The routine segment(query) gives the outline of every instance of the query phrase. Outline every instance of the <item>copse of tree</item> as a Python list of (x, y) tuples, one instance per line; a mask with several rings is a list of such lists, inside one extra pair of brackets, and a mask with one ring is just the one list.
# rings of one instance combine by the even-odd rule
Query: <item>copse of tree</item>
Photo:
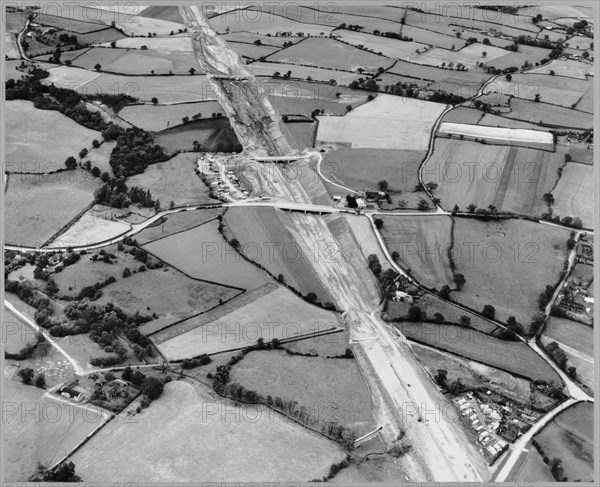
[(67, 461), (61, 463), (52, 469), (49, 469), (43, 465), (39, 464), (34, 473), (29, 477), (28, 481), (33, 482), (81, 482), (82, 480), (75, 472), (75, 466), (73, 462)]
[(495, 309), (492, 305), (486, 304), (483, 308), (482, 315), (487, 318), (492, 319), (495, 317)]

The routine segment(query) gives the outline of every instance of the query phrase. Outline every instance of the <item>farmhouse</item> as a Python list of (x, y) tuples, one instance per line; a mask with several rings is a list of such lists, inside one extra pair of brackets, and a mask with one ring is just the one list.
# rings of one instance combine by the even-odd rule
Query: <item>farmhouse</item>
[(75, 400), (75, 401), (80, 402), (84, 397), (83, 393), (80, 392), (69, 387), (64, 386), (60, 388), (58, 392), (64, 397)]
[(399, 302), (412, 303), (413, 301), (413, 297), (407, 293), (402, 291), (397, 290), (393, 299), (395, 301)]

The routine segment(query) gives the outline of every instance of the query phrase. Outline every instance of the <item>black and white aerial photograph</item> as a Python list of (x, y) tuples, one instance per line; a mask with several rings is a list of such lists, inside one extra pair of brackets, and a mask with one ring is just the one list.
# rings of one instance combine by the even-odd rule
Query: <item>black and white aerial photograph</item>
[(8, 486), (78, 482), (91, 486), (142, 487), (146, 484), (272, 487), (380, 485), (399, 487), (475, 484), (516, 487), (578, 482), (591, 487), (600, 481), (598, 412), (595, 408), (599, 337), (594, 299), (598, 288), (594, 234), (599, 218), (600, 163), (594, 145), (599, 128), (595, 30), (600, 8), (595, 1), (304, 0), (52, 1), (2, 1), (0, 152), (2, 162), (1, 241), (3, 250), (1, 482)]

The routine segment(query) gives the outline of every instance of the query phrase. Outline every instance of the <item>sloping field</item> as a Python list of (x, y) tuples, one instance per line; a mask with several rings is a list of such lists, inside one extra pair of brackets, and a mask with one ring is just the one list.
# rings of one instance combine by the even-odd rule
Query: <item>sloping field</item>
[(202, 325), (159, 344), (158, 347), (168, 360), (178, 360), (197, 356), (204, 353), (210, 354), (243, 348), (255, 344), (260, 336), (267, 343), (275, 338), (284, 339), (317, 333), (339, 327), (337, 316), (331, 312), (309, 304), (284, 287), (280, 288), (241, 307), (213, 322)]
[(514, 470), (511, 471), (511, 478), (518, 482), (539, 483), (553, 483), (555, 480), (548, 465), (544, 463), (542, 456), (539, 453), (535, 447), (528, 445), (527, 447), (529, 451), (525, 454), (523, 454), (523, 461), (518, 461)]
[(439, 133), (444, 134), (462, 135), (470, 138), (480, 138), (487, 141), (519, 145), (523, 145), (550, 150), (554, 148), (553, 135), (549, 132), (538, 130), (519, 129), (513, 128), (492, 127), (483, 125), (475, 125), (460, 123), (443, 122), (440, 126)]
[(510, 95), (520, 99), (533, 100), (538, 94), (541, 101), (546, 103), (563, 106), (568, 108), (575, 104), (592, 85), (591, 81), (561, 76), (553, 76), (542, 74), (514, 74), (510, 82), (500, 76), (492, 83), (485, 88), (484, 93), (492, 93), (497, 92)]
[(139, 11), (139, 15), (145, 17), (152, 18), (156, 18), (173, 22), (179, 23), (183, 23), (183, 20), (180, 14), (177, 6), (151, 6)]
[(447, 112), (442, 118), (443, 122), (442, 123), (450, 122), (464, 124), (477, 124), (482, 118), (484, 116), (482, 112), (473, 108), (458, 106)]
[[(284, 478), (299, 482), (326, 475), (331, 464), (342, 460), (346, 454), (336, 444), (289, 421), (263, 407), (254, 406), (238, 407), (214, 397), (197, 385), (182, 381), (172, 381), (166, 385), (163, 395), (147, 409), (130, 420), (124, 415), (114, 420), (72, 457), (80, 475), (92, 482), (152, 482), (195, 482), (200, 476), (222, 482), (246, 481), (263, 482)], [(114, 465), (114, 469), (106, 470), (106, 464)], [(133, 451), (137, 452), (132, 457), (128, 454)], [(157, 430), (158, 423), (164, 425)]]
[(115, 88), (119, 93), (123, 93), (148, 102), (154, 97), (158, 98), (160, 104), (215, 100), (216, 96), (212, 87), (206, 77), (201, 75), (193, 76), (137, 76), (133, 79), (125, 76), (93, 72), (79, 68), (63, 66), (49, 69), (50, 75), (45, 82), (50, 82), (62, 87), (67, 87), (88, 95), (93, 95), (105, 93), (110, 94), (115, 94)]
[(549, 321), (545, 328), (544, 335), (550, 339), (555, 340), (575, 349), (580, 351), (588, 356), (592, 357), (594, 353), (593, 333), (594, 333), (593, 327), (567, 319), (554, 316), (550, 316)]
[[(140, 37), (134, 37), (121, 39), (115, 42), (118, 48), (139, 49), (144, 45), (150, 51), (157, 53), (172, 54), (186, 52), (193, 52), (191, 37), (187, 36), (183, 37), (152, 38)], [(100, 45), (103, 47), (109, 47), (108, 43)], [(200, 66), (195, 66), (199, 72), (200, 70)]]
[[(369, 149), (337, 149), (325, 153), (321, 167), (321, 171), (326, 178), (357, 191), (376, 188), (379, 181), (386, 180), (391, 191), (401, 191), (400, 198), (410, 199), (411, 194), (418, 182), (418, 169), (426, 154), (425, 150), (370, 149)], [(418, 197), (423, 196), (420, 192)], [(344, 192), (340, 188), (339, 192)]]
[(190, 153), (180, 153), (167, 161), (149, 166), (143, 174), (139, 174), (131, 177), (131, 184), (149, 190), (154, 200), (158, 200), (163, 208), (169, 208), (172, 201), (175, 206), (207, 204), (218, 202), (209, 196), (208, 188), (196, 174), (194, 170), (197, 160), (197, 155)]
[(551, 152), (519, 147), (487, 145), (465, 140), (439, 138), (435, 140), (434, 151), (423, 170), (424, 178), (440, 185), (434, 192), (435, 196), (441, 198), (441, 205), (449, 211), (456, 205), (464, 212), (471, 203), (487, 210), (489, 205), (495, 206), (498, 211), (503, 211), (536, 216), (547, 210), (542, 197), (547, 192), (552, 191), (558, 177), (558, 170), (564, 162), (564, 151)]
[(556, 59), (544, 65), (533, 69), (529, 73), (550, 74), (550, 71), (554, 71), (556, 76), (563, 76), (581, 79), (587, 79), (588, 76), (593, 76), (593, 65), (582, 63), (578, 61), (568, 60), (556, 60)]
[(304, 39), (300, 37), (284, 37), (270, 36), (246, 32), (232, 32), (227, 34), (222, 34), (221, 37), (228, 42), (253, 44), (256, 40), (260, 40), (262, 45), (281, 47), (287, 42), (297, 43)]
[[(90, 17), (90, 21), (84, 21), (71, 18), (68, 18), (68, 15), (63, 16), (59, 16), (43, 13), (39, 13), (35, 16), (34, 23), (54, 27), (58, 29), (76, 33), (77, 34), (83, 34), (105, 28), (106, 26), (101, 23), (98, 23)], [(27, 20), (25, 14), (21, 13), (19, 14), (23, 19), (23, 21)], [(47, 12), (51, 12), (50, 8)]]
[(312, 266), (316, 265), (320, 256), (312, 252), (306, 255), (302, 249), (293, 239), (291, 234), (281, 221), (283, 211), (269, 207), (255, 207), (253, 208), (231, 208), (225, 213), (224, 222), (227, 227), (227, 233), (240, 242), (240, 250), (248, 259), (261, 265), (276, 277), (282, 274), (284, 278), (284, 282), (304, 295), (314, 292), (321, 303), (331, 301), (331, 297), (319, 280)]
[(165, 216), (164, 219), (159, 220), (155, 225), (148, 227), (141, 232), (135, 235), (135, 239), (142, 245), (148, 242), (173, 234), (184, 231), (197, 226), (215, 218), (224, 211), (219, 208), (213, 209), (205, 209), (189, 211), (182, 211)]
[[(91, 144), (94, 139), (101, 139), (101, 133), (84, 127), (57, 111), (53, 110), (40, 110), (35, 108), (32, 102), (21, 100), (9, 100), (4, 103), (3, 108), (6, 118), (6, 162), (23, 163), (41, 163), (45, 170), (54, 171), (59, 168), (64, 168), (64, 161), (70, 156), (76, 157), (80, 150), (84, 148), (91, 148)], [(68, 132), (69, 137), (63, 137)]]
[[(98, 410), (88, 412), (55, 399), (43, 397), (43, 390), (11, 380), (4, 380), (6, 408), (4, 416), (3, 437), (5, 452), (5, 479), (10, 482), (25, 481), (34, 473), (37, 463), (40, 462), (46, 465), (51, 465), (59, 460), (105, 420)], [(24, 414), (25, 409), (30, 414)]]
[[(175, 319), (184, 319), (190, 316), (207, 310), (219, 305), (221, 301), (225, 301), (239, 294), (241, 290), (193, 280), (170, 268), (150, 269), (143, 272), (139, 272), (126, 278), (117, 277), (117, 281), (103, 288), (103, 294), (96, 302), (102, 304), (110, 302), (132, 314), (138, 311), (142, 314), (149, 314), (156, 313), (160, 318)], [(136, 265), (132, 263), (129, 268), (135, 269)]]
[(65, 171), (60, 173), (45, 176), (35, 175), (9, 175), (5, 195), (5, 207), (4, 220), (5, 242), (13, 244), (27, 246), (40, 246), (94, 201), (94, 190), (100, 186), (98, 179), (90, 177), (82, 171)]
[(289, 356), (285, 351), (257, 351), (249, 354), (240, 362), (233, 367), (231, 373), (231, 381), (239, 384), (264, 396), (280, 397), (285, 401), (297, 401), (300, 408), (305, 407), (310, 411), (308, 417), (319, 422), (336, 421), (340, 424), (351, 429), (358, 436), (371, 432), (377, 427), (373, 418), (372, 401), (355, 360), (336, 359), (317, 357)]
[(454, 234), (454, 252), (457, 273), (462, 273), (467, 280), (461, 292), (452, 294), (454, 300), (480, 312), (485, 304), (493, 305), (496, 310), (496, 319), (504, 322), (511, 314), (525, 326), (530, 323), (531, 316), (539, 311), (537, 300), (547, 285), (554, 285), (558, 282), (567, 254), (566, 242), (570, 232), (558, 228), (521, 220), (506, 220), (485, 222), (480, 220), (459, 218), (456, 222)]
[(477, 123), (480, 125), (494, 127), (503, 127), (515, 129), (526, 129), (534, 131), (538, 131), (541, 129), (536, 125), (531, 123), (514, 120), (493, 114), (489, 113), (485, 113)]
[(406, 150), (427, 150), (431, 130), (436, 120), (446, 107), (440, 104), (412, 99), (405, 99), (390, 95), (380, 94), (377, 98), (366, 104), (361, 106), (342, 117), (319, 117), (318, 140), (329, 142), (348, 142), (355, 148), (399, 149)]
[(535, 437), (543, 449), (546, 456), (561, 459), (564, 475), (569, 481), (577, 481), (588, 482), (593, 480), (594, 460), (594, 442), (593, 438), (594, 426), (594, 403), (579, 403), (563, 411), (538, 433)]
[(131, 226), (123, 222), (108, 220), (97, 215), (91, 210), (86, 213), (66, 231), (49, 244), (49, 248), (76, 246), (82, 246), (104, 241), (109, 240), (125, 233), (131, 229)]
[(194, 68), (197, 74), (201, 75), (202, 71), (193, 53), (173, 51), (168, 53), (144, 50), (115, 49), (98, 47), (90, 49), (72, 61), (73, 65), (91, 70), (99, 63), (103, 71), (136, 75), (142, 74), (149, 75), (153, 70), (156, 75), (167, 75), (170, 71), (175, 75), (187, 75), (190, 68)]
[(303, 66), (279, 63), (271, 62), (256, 62), (247, 66), (247, 69), (254, 75), (258, 77), (266, 76), (271, 77), (276, 71), (282, 75), (292, 70), (292, 77), (301, 79), (302, 80), (311, 79), (315, 81), (328, 82), (333, 78), (338, 85), (348, 85), (359, 77), (356, 73), (344, 71), (339, 71), (316, 67)]
[[(488, 46), (478, 43), (473, 43), (457, 51), (449, 51), (446, 49), (436, 47), (416, 55), (414, 51), (405, 59), (415, 63), (440, 67), (442, 64), (446, 66), (450, 63), (461, 63), (469, 69), (479, 69), (476, 63), (482, 62), (492, 64), (494, 64), (494, 59), (502, 57), (506, 55), (507, 51), (498, 47)], [(485, 57), (482, 52), (486, 53)]]
[(380, 231), (390, 252), (397, 251), (400, 255), (399, 260), (403, 268), (410, 269), (412, 277), (427, 287), (440, 289), (444, 285), (454, 286), (447, 253), (451, 245), (451, 218), (444, 216), (417, 217), (407, 216), (379, 216), (385, 223)]
[(346, 30), (339, 30), (334, 33), (343, 41), (356, 46), (362, 45), (367, 49), (371, 49), (375, 52), (391, 58), (404, 59), (414, 54), (416, 49), (422, 50), (428, 45), (415, 42), (408, 42), (382, 36), (377, 36), (361, 32)]
[(194, 142), (199, 142), (202, 150), (210, 152), (241, 152), (242, 147), (227, 117), (213, 118), (194, 121), (164, 130), (155, 134), (155, 142), (171, 154), (181, 151), (194, 151)]
[(376, 237), (374, 229), (368, 219), (364, 215), (360, 216), (344, 213), (343, 217), (352, 231), (365, 260), (372, 254), (376, 254), (384, 270), (389, 266), (387, 259)]
[[(523, 99), (513, 99), (510, 105), (510, 112), (504, 115), (507, 117), (529, 122), (538, 123), (556, 127), (566, 127), (578, 129), (593, 129), (593, 115), (589, 113), (549, 104), (547, 103), (538, 103)], [(548, 98), (547, 101), (552, 101)]]
[(308, 65), (333, 69), (338, 69), (350, 71), (357, 71), (360, 67), (369, 71), (373, 71), (380, 67), (387, 68), (394, 64), (389, 59), (336, 41), (328, 38), (308, 38), (308, 39), (278, 52), (268, 57), (269, 61), (285, 63)]
[(553, 206), (555, 214), (562, 216), (567, 216), (580, 217), (584, 227), (589, 228), (593, 227), (595, 222), (594, 217), (594, 170), (593, 166), (575, 163), (568, 163), (564, 169), (562, 175), (552, 193), (555, 198), (555, 202)]
[(453, 325), (439, 325), (431, 323), (418, 323), (404, 322), (396, 325), (407, 338), (460, 356), (478, 362), (512, 373), (535, 380), (540, 380), (557, 385), (563, 385), (560, 377), (545, 360), (540, 357), (524, 343), (506, 341), (472, 330)]
[(218, 230), (218, 222), (214, 220), (186, 231), (144, 245), (145, 249), (170, 265), (184, 272), (193, 278), (211, 281), (226, 285), (250, 289), (257, 287), (269, 281), (269, 277), (263, 272), (247, 261), (223, 239)]
[(246, 43), (240, 43), (229, 41), (229, 46), (241, 56), (244, 58), (253, 59), (257, 59), (268, 56), (279, 50), (279, 48), (272, 46), (258, 45)]

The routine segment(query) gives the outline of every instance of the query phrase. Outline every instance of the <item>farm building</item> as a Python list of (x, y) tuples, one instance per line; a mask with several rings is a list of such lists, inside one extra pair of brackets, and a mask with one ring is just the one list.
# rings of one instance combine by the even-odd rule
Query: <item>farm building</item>
[(64, 386), (60, 388), (58, 392), (64, 397), (75, 400), (75, 401), (80, 402), (84, 397), (83, 393), (69, 387)]
[(395, 301), (408, 303), (412, 303), (413, 301), (413, 297), (407, 293), (402, 291), (396, 291), (395, 295), (393, 299)]

